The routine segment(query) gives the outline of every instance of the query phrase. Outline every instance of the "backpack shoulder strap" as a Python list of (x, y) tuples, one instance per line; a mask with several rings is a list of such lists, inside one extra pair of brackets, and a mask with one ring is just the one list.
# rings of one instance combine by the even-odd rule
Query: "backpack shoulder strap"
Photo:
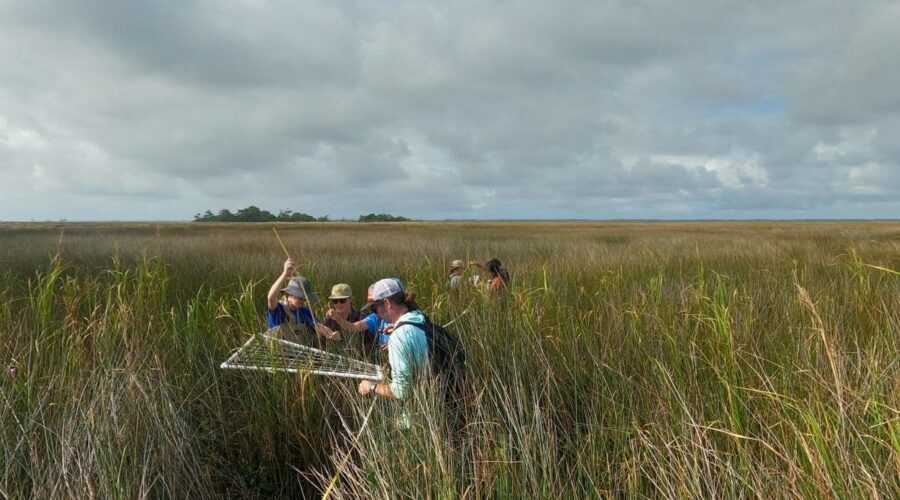
[(395, 331), (399, 327), (406, 325), (410, 325), (415, 327), (422, 331), (427, 341), (430, 349), (433, 343), (434, 329), (435, 329), (429, 318), (423, 315), (424, 319), (422, 323), (407, 321), (398, 322), (393, 325)]
[(394, 328), (396, 328), (405, 325), (410, 325), (415, 326), (427, 332), (432, 323), (429, 317), (423, 313), (422, 316), (425, 320), (421, 323), (409, 321), (402, 321), (394, 324)]
[(428, 322), (420, 323), (408, 321), (404, 321), (393, 324), (395, 330), (401, 326), (410, 325), (418, 328), (422, 330), (427, 334), (429, 329), (428, 326), (430, 323)]

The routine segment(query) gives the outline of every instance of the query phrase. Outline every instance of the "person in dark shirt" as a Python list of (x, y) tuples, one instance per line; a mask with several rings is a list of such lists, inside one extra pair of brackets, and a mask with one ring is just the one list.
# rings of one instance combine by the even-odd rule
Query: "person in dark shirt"
[[(366, 355), (372, 355), (380, 349), (386, 349), (388, 340), (392, 329), (391, 324), (385, 321), (373, 313), (364, 315), (352, 307), (350, 287), (346, 285), (335, 285), (332, 291), (333, 297), (338, 286), (346, 286), (346, 293), (341, 292), (334, 301), (340, 301), (340, 296), (347, 295), (346, 302), (333, 303), (326, 315), (325, 325), (338, 332), (353, 332), (362, 334), (361, 354)], [(370, 288), (366, 299), (371, 300), (372, 288)]]

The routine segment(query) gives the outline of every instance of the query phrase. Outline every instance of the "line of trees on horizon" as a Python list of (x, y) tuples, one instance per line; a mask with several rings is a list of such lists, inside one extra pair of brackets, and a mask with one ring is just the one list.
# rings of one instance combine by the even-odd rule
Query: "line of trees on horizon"
[[(211, 210), (207, 210), (203, 213), (194, 214), (194, 222), (326, 222), (330, 221), (328, 215), (317, 217), (309, 214), (287, 210), (280, 210), (277, 215), (252, 205), (234, 212), (223, 208), (214, 214)], [(367, 215), (359, 215), (358, 222), (394, 222), (411, 221), (409, 218), (387, 214), (377, 214), (371, 213)]]

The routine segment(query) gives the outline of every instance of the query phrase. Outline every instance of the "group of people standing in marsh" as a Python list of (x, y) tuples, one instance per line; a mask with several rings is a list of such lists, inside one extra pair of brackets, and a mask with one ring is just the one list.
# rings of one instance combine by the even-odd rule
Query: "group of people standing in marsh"
[(308, 304), (320, 301), (308, 278), (301, 276), (292, 277), (296, 266), (295, 262), (289, 258), (284, 263), (282, 273), (271, 286), (267, 295), (267, 324), (270, 329), (286, 324), (297, 330), (320, 336), (327, 340), (340, 340), (343, 332), (361, 334), (363, 339), (363, 353), (368, 354), (387, 345), (390, 325), (374, 313), (363, 318), (362, 312), (353, 306), (352, 289), (348, 284), (341, 283), (334, 285), (328, 298), (329, 307), (321, 322), (315, 318)]
[[(505, 289), (510, 279), (508, 271), (497, 258), (493, 258), (484, 265), (476, 261), (471, 261), (467, 264), (470, 270), (469, 282), (475, 286), (484, 286), (488, 292), (495, 295), (502, 296)], [(447, 287), (452, 290), (458, 290), (464, 287), (466, 284), (465, 276), (466, 272), (466, 267), (462, 260), (453, 260), (451, 265), (447, 280)]]
[[(442, 327), (435, 326), (416, 304), (416, 293), (406, 288), (399, 278), (385, 278), (377, 281), (368, 287), (365, 305), (358, 309), (354, 308), (352, 288), (344, 282), (334, 285), (328, 298), (329, 306), (321, 321), (316, 318), (309, 305), (320, 301), (307, 277), (293, 275), (297, 264), (289, 258), (284, 262), (282, 272), (270, 287), (267, 296), (267, 321), (269, 329), (288, 324), (292, 330), (330, 341), (335, 341), (353, 335), (361, 335), (361, 355), (367, 357), (379, 351), (386, 351), (391, 371), (391, 379), (388, 383), (364, 380), (358, 384), (358, 393), (362, 396), (376, 395), (393, 399), (403, 399), (414, 382), (425, 377), (446, 375), (449, 380), (456, 375), (447, 373), (451, 358), (458, 358), (463, 355), (457, 339)], [(481, 287), (493, 296), (502, 297), (509, 280), (509, 273), (497, 258), (493, 258), (483, 265), (478, 262), (469, 262), (468, 278), (462, 260), (452, 261), (447, 281), (447, 288), (457, 292), (468, 286)]]

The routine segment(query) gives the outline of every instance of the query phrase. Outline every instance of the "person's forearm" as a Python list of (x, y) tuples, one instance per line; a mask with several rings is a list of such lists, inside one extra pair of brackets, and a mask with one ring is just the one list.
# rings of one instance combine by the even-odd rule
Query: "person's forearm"
[(368, 330), (368, 325), (365, 320), (358, 321), (352, 323), (342, 317), (335, 316), (334, 318), (340, 327), (344, 331), (358, 333)]
[(269, 309), (274, 309), (277, 303), (280, 292), (283, 287), (284, 283), (288, 278), (288, 272), (283, 272), (276, 280), (271, 287), (267, 295), (267, 302)]
[(374, 394), (391, 399), (397, 399), (393, 392), (392, 392), (390, 384), (384, 383), (377, 383), (375, 389)]
[(358, 393), (363, 396), (371, 396), (375, 395), (392, 399), (397, 399), (396, 395), (393, 392), (389, 383), (380, 383), (368, 380), (363, 380), (359, 382)]
[(335, 311), (331, 317), (337, 324), (340, 330), (347, 331), (353, 331), (353, 325), (338, 313)]
[(332, 330), (323, 324), (318, 323), (315, 328), (318, 333), (325, 338), (329, 340), (340, 340), (341, 336), (340, 334), (340, 330)]

